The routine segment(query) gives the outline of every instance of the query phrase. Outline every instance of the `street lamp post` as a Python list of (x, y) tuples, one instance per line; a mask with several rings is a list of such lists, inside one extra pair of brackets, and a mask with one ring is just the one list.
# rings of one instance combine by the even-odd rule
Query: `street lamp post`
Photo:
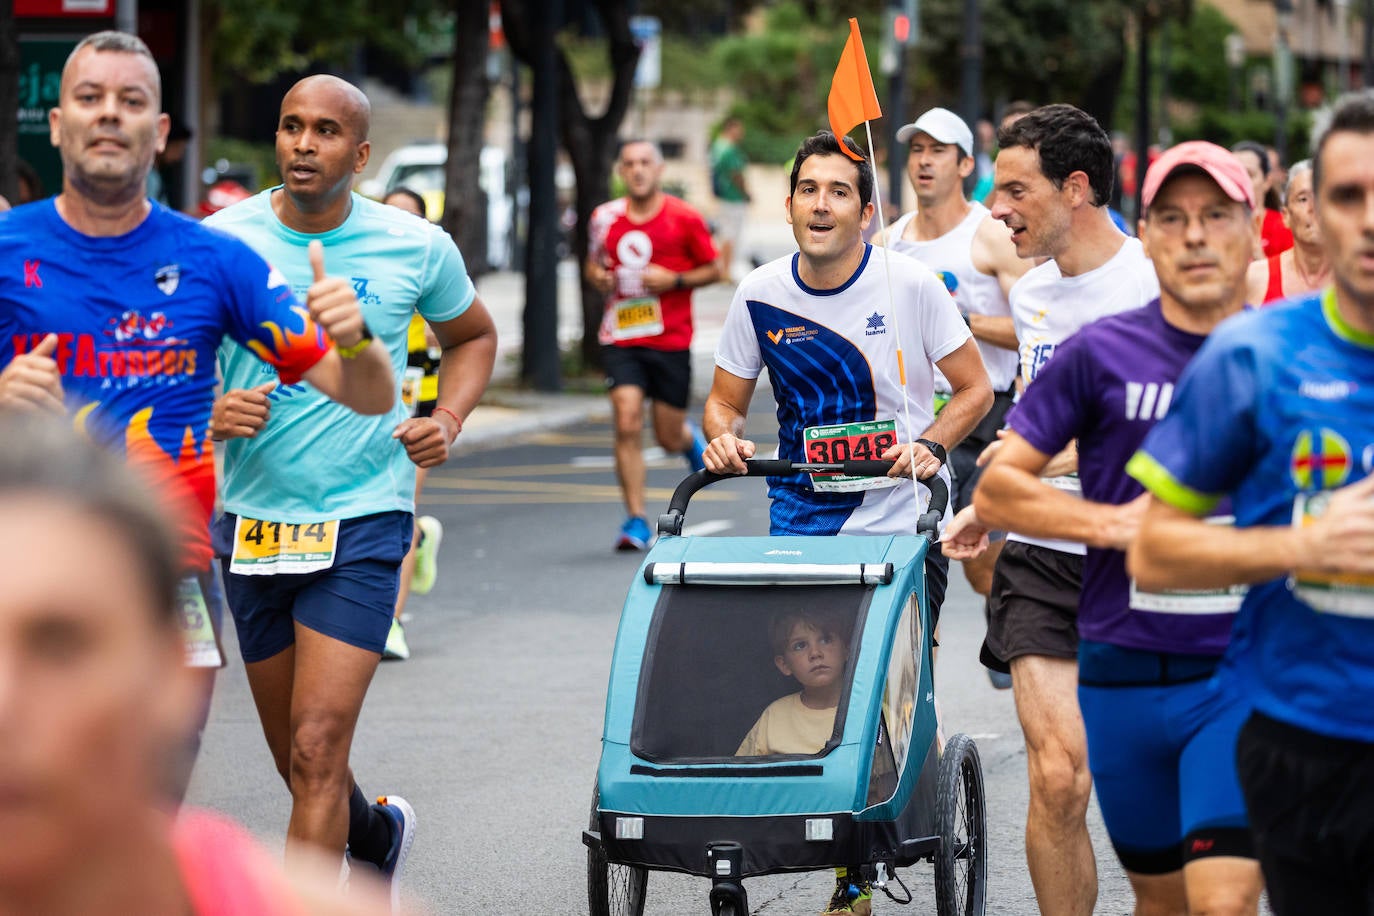
[(1276, 19), (1277, 27), (1274, 52), (1275, 141), (1274, 146), (1281, 162), (1287, 162), (1288, 138), (1288, 111), (1292, 87), (1292, 59), (1289, 44), (1289, 35), (1294, 13), (1292, 0), (1275, 0)]
[(1245, 61), (1245, 42), (1243, 36), (1237, 32), (1232, 32), (1225, 37), (1224, 44), (1225, 57), (1230, 73), (1229, 98), (1229, 109), (1233, 112), (1240, 110), (1240, 92), (1241, 68)]

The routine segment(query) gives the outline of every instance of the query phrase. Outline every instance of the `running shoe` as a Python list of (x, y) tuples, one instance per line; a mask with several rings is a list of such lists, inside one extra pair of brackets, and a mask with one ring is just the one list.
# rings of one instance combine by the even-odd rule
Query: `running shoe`
[(652, 533), (647, 522), (643, 517), (635, 516), (629, 516), (622, 525), (615, 549), (621, 551), (641, 551), (646, 549), (652, 539)]
[(402, 624), (399, 619), (393, 618), (391, 626), (382, 655), (383, 660), (405, 660), (410, 657), (410, 653)]
[(854, 884), (847, 878), (837, 878), (835, 888), (827, 908), (820, 916), (849, 916), (854, 913), (858, 916), (872, 916), (872, 895), (870, 882), (864, 881)]
[(703, 454), (708, 444), (700, 427), (695, 423), (689, 420), (687, 424), (692, 433), (692, 442), (688, 449), (682, 453), (693, 471), (699, 471), (705, 469)]
[(437, 555), (443, 535), (443, 525), (437, 518), (428, 515), (419, 517), (417, 523), (420, 530), (420, 541), (416, 549), (416, 560), (411, 582), (411, 593), (422, 595), (429, 593), (433, 588), (437, 578)]
[(377, 868), (390, 890), (391, 909), (393, 913), (400, 912), (400, 877), (413, 842), (417, 816), (409, 803), (399, 796), (380, 796), (373, 808), (388, 821), (391, 827), (391, 844), (386, 855)]

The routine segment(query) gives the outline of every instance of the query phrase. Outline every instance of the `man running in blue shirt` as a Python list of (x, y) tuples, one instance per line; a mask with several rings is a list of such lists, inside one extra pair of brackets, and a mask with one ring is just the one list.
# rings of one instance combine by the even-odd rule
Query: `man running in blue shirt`
[[(1370, 913), (1374, 900), (1374, 676), (1374, 375), (1374, 94), (1367, 91), (1338, 102), (1313, 158), (1317, 221), (1333, 267), (1335, 287), (1234, 319), (1215, 331), (1184, 374), (1168, 416), (1157, 425), (1127, 468), (1153, 495), (1128, 561), (1140, 589), (1215, 589), (1250, 584), (1221, 673), (1254, 705), (1235, 747), (1235, 759), (1271, 904), (1278, 914)], [(1203, 517), (1228, 496), (1235, 516), (1235, 528), (1207, 525)]]
[(357, 358), (371, 350), (387, 355), (398, 390), (407, 359), (407, 329), (416, 310), (429, 322), (442, 348), (434, 415), (412, 418), (398, 396), (384, 416), (363, 419), (335, 409), (308, 387), (275, 387), (255, 353), (230, 343), (219, 352), (226, 392), (215, 410), (215, 434), (226, 439), (222, 518), (215, 523), (215, 548), (222, 561), (227, 595), (265, 735), (293, 801), (287, 837), (288, 855), (307, 843), (373, 863), (391, 880), (393, 896), (414, 833), (415, 815), (405, 800), (393, 795), (370, 805), (349, 769), (349, 751), (358, 715), (391, 628), (400, 567), (413, 532), (414, 467), (440, 465), (490, 379), (495, 357), (496, 333), (451, 239), (440, 228), (399, 210), (351, 193), (352, 180), (367, 165), (370, 106), (361, 90), (333, 76), (311, 76), (297, 83), (283, 98), (275, 143), (283, 184), (219, 212), (209, 221), (269, 255), (294, 286), (307, 287), (323, 265), (310, 250), (323, 241), (332, 267), (350, 277), (361, 304), (369, 335), (343, 355)]
[[(293, 384), (305, 381), (346, 407), (335, 407), (342, 414), (386, 412), (396, 395), (390, 367), (381, 353), (365, 353), (350, 361), (339, 354), (361, 341), (364, 324), (351, 284), (338, 276), (301, 286), (301, 308), (282, 276), (244, 244), (146, 199), (146, 176), (168, 135), (168, 116), (161, 113), (161, 80), (151, 52), (136, 36), (105, 30), (80, 41), (63, 67), (58, 106), (50, 112), (51, 136), (63, 159), (63, 189), (57, 196), (17, 208), (0, 219), (0, 250), (10, 266), (0, 273), (0, 409), (67, 411), (86, 434), (103, 447), (124, 455), (177, 510), (184, 580), (180, 595), (188, 631), (188, 663), (202, 670), (203, 726), (215, 669), (221, 664), (215, 634), (221, 611), (208, 529), (215, 500), (215, 457), (208, 429), (215, 388), (214, 353), (224, 337), (257, 351), (267, 378)], [(171, 789), (179, 797), (189, 776), (190, 754)]]

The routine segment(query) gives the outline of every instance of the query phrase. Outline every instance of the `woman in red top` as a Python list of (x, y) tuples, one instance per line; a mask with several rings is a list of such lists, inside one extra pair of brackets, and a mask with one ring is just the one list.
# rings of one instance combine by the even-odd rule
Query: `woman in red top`
[[(1256, 259), (1269, 257), (1282, 253), (1293, 246), (1293, 237), (1278, 210), (1262, 207), (1256, 210), (1256, 217), (1259, 222), (1259, 246), (1255, 254)], [(1267, 150), (1261, 145), (1252, 141), (1243, 141), (1232, 147), (1232, 151), (1244, 166), (1251, 179), (1257, 201), (1264, 200), (1268, 186), (1269, 163)]]

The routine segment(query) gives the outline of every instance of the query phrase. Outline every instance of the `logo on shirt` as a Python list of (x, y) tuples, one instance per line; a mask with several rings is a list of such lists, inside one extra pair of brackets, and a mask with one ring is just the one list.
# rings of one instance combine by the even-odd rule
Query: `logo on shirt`
[(380, 305), (381, 301), (380, 295), (369, 291), (370, 278), (364, 278), (352, 277), (351, 281), (355, 295), (361, 305)]
[(1301, 382), (1299, 392), (1300, 396), (1316, 400), (1329, 402), (1343, 400), (1355, 392), (1357, 386), (1351, 382), (1340, 380), (1326, 382), (1306, 381)]
[[(164, 331), (171, 327), (172, 323), (163, 312), (152, 312), (146, 317), (136, 310), (126, 310), (118, 318), (109, 320), (113, 330), (106, 332), (113, 336), (116, 341), (122, 343), (137, 340), (156, 341)], [(167, 341), (168, 343), (181, 341)]]
[(1325, 427), (1314, 430), (1305, 430), (1299, 433), (1293, 447), (1290, 459), (1290, 476), (1300, 491), (1333, 489), (1342, 485), (1349, 475), (1352, 463), (1351, 450), (1348, 441), (1335, 431)]
[(1160, 384), (1153, 382), (1148, 383), (1126, 382), (1126, 420), (1137, 420), (1156, 421), (1164, 418), (1169, 406), (1175, 386), (1171, 383)]
[(766, 336), (775, 345), (783, 343), (790, 344), (804, 342), (813, 338), (819, 334), (819, 330), (802, 325), (798, 325), (775, 330), (765, 330)]
[(165, 295), (170, 296), (175, 292), (179, 284), (180, 271), (178, 264), (170, 264), (158, 269), (155, 275), (155, 282), (157, 286)]
[(947, 291), (954, 297), (959, 286), (958, 278), (954, 273), (947, 271), (939, 271), (935, 273), (942, 281)]
[(653, 244), (648, 235), (642, 230), (631, 230), (622, 235), (617, 244), (616, 249), (617, 260), (622, 266), (634, 268), (643, 268), (649, 264), (653, 253)]
[(26, 288), (33, 287), (42, 288), (43, 284), (39, 274), (40, 261), (36, 260), (24, 260), (24, 282)]
[(884, 317), (876, 312), (868, 317), (865, 335), (870, 336), (885, 334), (887, 330), (884, 323)]

